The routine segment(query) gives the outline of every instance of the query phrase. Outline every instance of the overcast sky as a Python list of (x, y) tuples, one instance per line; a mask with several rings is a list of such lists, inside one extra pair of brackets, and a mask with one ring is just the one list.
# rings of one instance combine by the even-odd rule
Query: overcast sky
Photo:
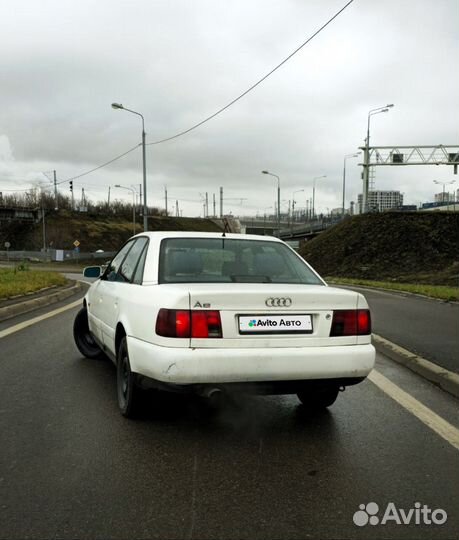
[[(105, 162), (141, 142), (141, 120), (136, 116), (110, 107), (114, 101), (144, 114), (148, 143), (168, 137), (192, 126), (235, 98), (284, 59), (344, 5), (347, 0), (97, 0), (3, 0), (0, 21), (1, 58), (0, 113), (0, 191), (27, 189), (38, 183), (49, 183), (42, 173), (56, 169), (59, 182), (74, 177)], [(312, 195), (313, 177), (327, 175), (316, 184), (316, 211), (321, 212), (341, 206), (343, 157), (364, 144), (368, 110), (394, 102), (390, 112), (371, 117), (371, 143), (377, 145), (414, 145), (459, 144), (458, 0), (355, 0), (342, 14), (302, 50), (252, 92), (216, 118), (179, 139), (147, 147), (148, 204), (164, 206), (164, 186), (174, 204), (177, 198), (184, 215), (202, 215), (202, 197), (224, 188), (225, 211), (238, 215), (272, 212), (277, 187), (275, 178), (260, 174), (264, 168), (280, 176), (282, 201), (294, 198), (301, 208)], [(433, 200), (433, 194), (442, 190), (432, 182), (458, 180), (450, 166), (376, 167), (375, 189), (400, 189), (408, 205)], [(142, 183), (141, 148), (110, 165), (74, 181), (76, 196), (83, 186), (90, 200), (106, 199), (109, 186)], [(347, 201), (356, 199), (361, 190), (359, 159), (348, 159), (346, 168)], [(129, 200), (130, 192), (112, 188), (112, 198)], [(64, 193), (70, 194), (67, 181), (59, 186)]]

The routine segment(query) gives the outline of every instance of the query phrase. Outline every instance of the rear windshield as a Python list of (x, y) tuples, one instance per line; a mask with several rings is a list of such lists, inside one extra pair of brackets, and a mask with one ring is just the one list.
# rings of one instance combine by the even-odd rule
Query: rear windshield
[(323, 283), (300, 258), (295, 255), (286, 245), (276, 242), (236, 239), (228, 239), (223, 237), (210, 239), (200, 238), (173, 238), (163, 240), (161, 244), (159, 272), (159, 283), (228, 283), (232, 282), (255, 283), (286, 283), (323, 285)]

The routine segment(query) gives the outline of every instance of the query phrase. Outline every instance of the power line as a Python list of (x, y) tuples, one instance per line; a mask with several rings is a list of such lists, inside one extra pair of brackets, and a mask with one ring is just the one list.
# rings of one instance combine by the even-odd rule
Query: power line
[(189, 128), (170, 137), (148, 143), (146, 145), (157, 145), (180, 137), (194, 130), (223, 112), (245, 96), (263, 82), (295, 55), (319, 34), (351, 4), (355, 0), (351, 0), (343, 7), (296, 49), (282, 61), (264, 76), (237, 97), (211, 115)]
[(25, 189), (0, 189), (1, 192), (14, 192), (12, 193), (21, 192), (25, 192), (30, 191), (35, 188), (33, 187)]
[[(244, 97), (262, 83), (302, 49), (318, 35), (346, 9), (355, 0), (349, 0), (346, 4), (305, 41), (290, 54), (270, 71), (241, 94), (224, 106), (212, 114), (196, 124), (187, 129), (167, 138), (147, 143), (147, 145), (157, 145), (180, 137), (196, 129), (214, 118), (229, 108)], [(84, 172), (78, 175), (56, 183), (61, 184), (73, 180), (75, 180), (98, 170), (118, 160), (138, 148), (141, 144), (139, 143), (134, 147), (110, 160), (90, 170)]]
[(106, 166), (123, 157), (136, 149), (141, 146), (141, 143), (138, 144), (127, 151), (110, 160), (105, 163), (85, 172), (78, 175), (59, 182), (57, 183), (60, 184), (67, 182), (71, 180), (75, 180), (98, 170)]

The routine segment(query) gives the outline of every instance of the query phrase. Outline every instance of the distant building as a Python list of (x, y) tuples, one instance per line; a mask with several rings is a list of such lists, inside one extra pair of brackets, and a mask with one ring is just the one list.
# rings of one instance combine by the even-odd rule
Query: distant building
[(446, 203), (450, 202), (454, 202), (454, 193), (442, 192), (441, 192), (434, 195), (434, 200), (437, 204), (442, 202)]
[[(391, 209), (396, 209), (403, 206), (403, 194), (398, 191), (368, 191), (368, 207), (369, 211), (382, 212)], [(359, 213), (363, 213), (362, 209), (363, 199), (363, 195), (359, 193), (358, 198), (357, 206)]]

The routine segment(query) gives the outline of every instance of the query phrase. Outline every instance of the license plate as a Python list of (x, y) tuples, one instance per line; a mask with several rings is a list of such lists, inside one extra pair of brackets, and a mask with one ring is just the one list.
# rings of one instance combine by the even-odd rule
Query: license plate
[(290, 333), (312, 333), (313, 329), (312, 324), (312, 319), (311, 315), (290, 315), (269, 315), (239, 316), (239, 332), (242, 334), (267, 334)]

